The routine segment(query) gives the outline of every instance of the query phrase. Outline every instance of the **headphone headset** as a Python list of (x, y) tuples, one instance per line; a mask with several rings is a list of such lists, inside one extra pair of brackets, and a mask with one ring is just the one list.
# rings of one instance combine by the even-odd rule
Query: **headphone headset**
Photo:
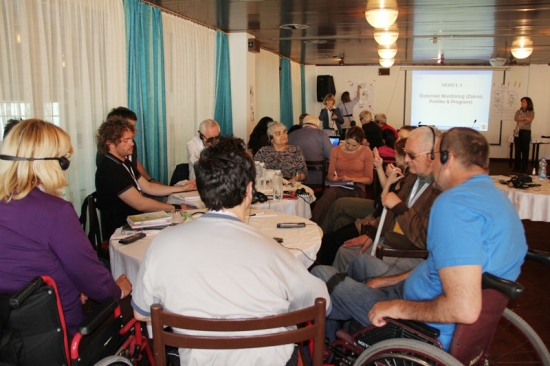
[(430, 157), (432, 161), (435, 159), (435, 151), (434, 151), (436, 140), (436, 135), (434, 130), (432, 126), (425, 126), (431, 129), (432, 134), (433, 138), (432, 147), (430, 153)]
[(445, 133), (443, 133), (441, 139), (440, 146), (440, 163), (444, 165), (448, 161), (449, 155), (449, 151), (447, 150), (441, 150), (442, 149), (445, 137)]
[(66, 170), (69, 168), (70, 164), (70, 160), (66, 157), (56, 157), (34, 158), (30, 158), (13, 156), (5, 155), (0, 155), (0, 160), (19, 161), (27, 161), (48, 160), (57, 160), (59, 163), (62, 170)]
[[(258, 192), (255, 187), (255, 182), (253, 182), (252, 189), (252, 204), (268, 202), (268, 197), (263, 193), (262, 192)], [(208, 157), (208, 158), (220, 160), (230, 162), (239, 165), (245, 170), (245, 166), (231, 159), (224, 157), (216, 155)]]
[(273, 135), (269, 135), (270, 142), (271, 141), (273, 140)]

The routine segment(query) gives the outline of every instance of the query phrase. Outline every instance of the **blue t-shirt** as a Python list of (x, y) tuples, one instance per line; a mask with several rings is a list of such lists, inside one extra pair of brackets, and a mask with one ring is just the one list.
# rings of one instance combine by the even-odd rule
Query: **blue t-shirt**
[[(424, 301), (433, 299), (442, 294), (442, 286), (438, 273), (439, 269), (448, 267), (466, 265), (482, 265), (482, 271), (513, 281), (517, 279), (527, 250), (527, 246), (523, 226), (513, 205), (503, 192), (498, 189), (486, 174), (474, 176), (461, 184), (442, 193), (436, 200), (431, 210), (428, 232), (428, 240), (427, 247), (430, 253), (428, 259), (413, 270), (405, 282), (404, 296), (406, 300)], [(442, 331), (439, 339), (447, 351), (449, 348), (454, 329), (454, 324), (429, 323)]]

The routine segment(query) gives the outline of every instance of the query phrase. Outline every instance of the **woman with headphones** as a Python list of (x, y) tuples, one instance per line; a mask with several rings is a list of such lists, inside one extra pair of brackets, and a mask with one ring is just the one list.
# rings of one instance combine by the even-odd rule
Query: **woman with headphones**
[(4, 142), (0, 159), (0, 254), (0, 293), (13, 294), (22, 288), (36, 276), (47, 275), (53, 278), (57, 285), (69, 334), (74, 334), (84, 317), (81, 303), (88, 297), (100, 302), (112, 297), (118, 299), (129, 295), (133, 287), (124, 274), (115, 282), (109, 272), (99, 260), (82, 228), (72, 204), (63, 199), (63, 190), (67, 185), (66, 174), (73, 149), (68, 135), (60, 128), (50, 123), (35, 118), (18, 123), (11, 131)]
[(279, 169), (286, 180), (293, 181), (304, 181), (307, 175), (307, 168), (302, 151), (299, 146), (293, 146), (288, 144), (288, 136), (286, 128), (282, 123), (274, 121), (268, 125), (267, 132), (269, 138), (271, 142), (271, 146), (262, 147), (254, 156), (254, 160), (264, 162), (266, 169)]

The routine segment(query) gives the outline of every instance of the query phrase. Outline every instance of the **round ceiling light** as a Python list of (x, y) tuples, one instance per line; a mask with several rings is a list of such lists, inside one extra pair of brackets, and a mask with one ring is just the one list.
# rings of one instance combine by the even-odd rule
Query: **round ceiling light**
[(397, 48), (396, 43), (392, 43), (394, 44), (386, 45), (379, 45), (378, 49), (378, 53), (381, 59), (389, 59), (394, 58), (397, 52)]
[(382, 67), (387, 68), (391, 67), (394, 64), (395, 60), (394, 58), (388, 59), (381, 58), (380, 60), (379, 58), (379, 62)]
[(390, 45), (396, 42), (397, 39), (399, 34), (397, 26), (394, 25), (389, 27), (383, 28), (378, 28), (374, 30), (374, 38), (379, 45)]
[(365, 11), (365, 16), (368, 23), (375, 28), (382, 28), (387, 27), (395, 23), (397, 19), (398, 15), (398, 10), (391, 8), (377, 8), (375, 9), (370, 9)]
[(492, 66), (495, 67), (499, 67), (503, 66), (506, 62), (506, 59), (504, 58), (491, 58), (489, 61)]
[(525, 37), (517, 37), (512, 44), (511, 52), (514, 57), (518, 59), (523, 59), (529, 57), (533, 51), (533, 43), (529, 38)]

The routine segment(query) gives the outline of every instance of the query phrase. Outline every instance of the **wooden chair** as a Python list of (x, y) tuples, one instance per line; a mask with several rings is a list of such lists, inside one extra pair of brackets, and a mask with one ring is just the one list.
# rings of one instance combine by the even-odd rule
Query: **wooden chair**
[[(156, 366), (166, 365), (165, 346), (196, 349), (233, 349), (254, 348), (290, 344), (313, 339), (314, 345), (313, 356), (313, 366), (323, 366), (323, 352), (325, 325), (325, 317), (326, 299), (317, 297), (313, 306), (285, 314), (261, 318), (243, 319), (217, 319), (197, 318), (179, 315), (164, 311), (160, 304), (152, 304), (151, 311), (155, 359)], [(303, 324), (311, 321), (313, 324), (292, 330), (262, 335), (256, 335), (237, 336), (234, 332), (267, 329), (277, 328)], [(226, 336), (215, 335), (211, 336), (200, 335), (178, 334), (163, 329), (168, 326), (174, 328), (218, 332), (223, 331), (232, 333)]]

